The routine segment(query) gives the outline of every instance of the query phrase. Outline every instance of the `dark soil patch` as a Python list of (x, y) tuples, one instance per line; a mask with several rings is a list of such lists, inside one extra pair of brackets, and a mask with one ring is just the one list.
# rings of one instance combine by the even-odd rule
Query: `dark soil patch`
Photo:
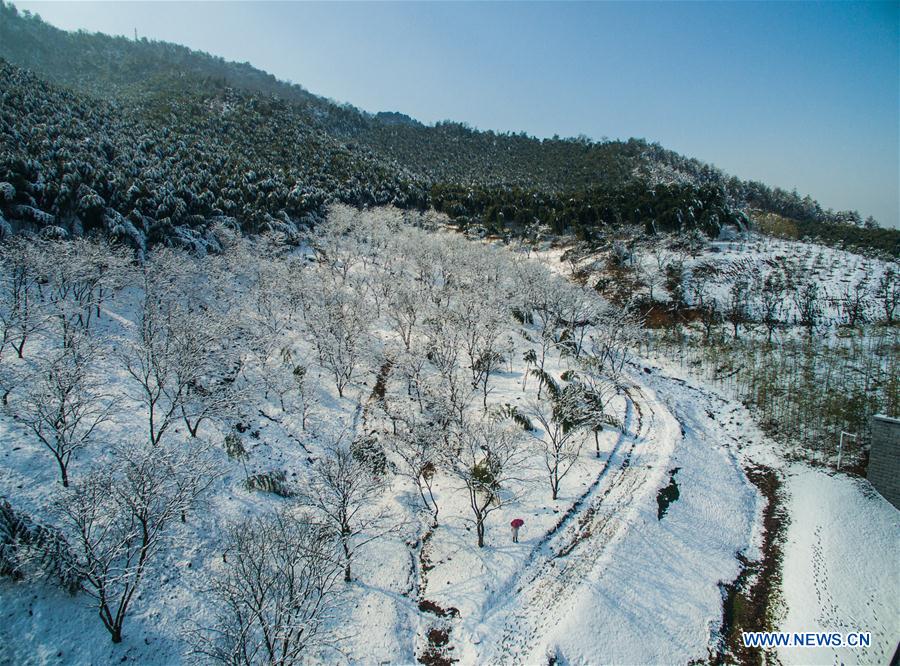
[(676, 307), (668, 303), (652, 302), (644, 302), (639, 305), (639, 312), (643, 317), (644, 327), (654, 329), (666, 329), (678, 324), (687, 324), (701, 319), (701, 313), (698, 309), (689, 307)]
[(419, 602), (418, 607), (421, 612), (426, 612), (441, 617), (457, 617), (459, 613), (458, 609), (454, 607), (444, 609), (434, 602), (426, 599), (423, 599)]
[(430, 645), (438, 647), (444, 647), (449, 641), (449, 633), (447, 630), (439, 628), (433, 628), (428, 631), (427, 637)]
[[(418, 604), (418, 611), (446, 619), (437, 620), (435, 624), (428, 629), (426, 636), (428, 642), (426, 648), (417, 658), (418, 662), (427, 666), (451, 666), (456, 660), (451, 657), (449, 653), (453, 648), (448, 646), (451, 628), (448, 620), (459, 616), (459, 610), (454, 607), (444, 608), (432, 601), (421, 597)], [(420, 567), (420, 592), (424, 592), (427, 581), (427, 572), (433, 568), (428, 552), (428, 546), (434, 534), (433, 526), (423, 537), (421, 549), (419, 553)]]
[[(428, 630), (426, 635), (428, 643), (422, 654), (417, 657), (418, 662), (427, 666), (450, 666), (458, 660), (452, 658), (449, 653), (453, 648), (448, 646), (450, 638), (450, 628), (442, 626), (434, 626)], [(422, 605), (420, 602), (420, 609)]]
[(383, 401), (386, 395), (387, 383), (393, 364), (393, 360), (389, 359), (382, 364), (379, 370), (372, 392), (371, 396), (373, 400)]
[(430, 648), (417, 658), (418, 662), (427, 666), (452, 666), (455, 660), (454, 660), (437, 649), (429, 647)]
[(738, 558), (742, 566), (742, 571), (732, 583), (720, 584), (723, 594), (723, 619), (720, 631), (721, 641), (717, 654), (710, 654), (710, 663), (715, 664), (744, 664), (754, 666), (764, 664), (764, 654), (760, 649), (743, 647), (742, 632), (774, 630), (773, 616), (775, 603), (780, 594), (781, 580), (782, 546), (784, 542), (789, 521), (784, 502), (781, 478), (775, 470), (760, 465), (744, 469), (748, 478), (768, 500), (763, 513), (764, 530), (762, 548), (762, 559), (751, 562), (739, 553)]

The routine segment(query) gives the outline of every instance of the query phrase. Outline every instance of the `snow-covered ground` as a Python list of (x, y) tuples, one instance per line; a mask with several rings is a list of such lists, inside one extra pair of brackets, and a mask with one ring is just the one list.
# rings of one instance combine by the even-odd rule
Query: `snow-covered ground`
[[(483, 634), (490, 646), (473, 661), (499, 663), (539, 663), (552, 656), (560, 663), (682, 663), (706, 657), (721, 620), (721, 596), (718, 582), (734, 579), (739, 569), (734, 555), (739, 552), (754, 556), (754, 523), (759, 501), (754, 488), (746, 481), (730, 448), (683, 386), (659, 377), (638, 381), (634, 394), (636, 440), (626, 452), (628, 464), (615, 465), (599, 486), (594, 499), (559, 546), (545, 548), (519, 581), (518, 594), (490, 615)], [(662, 518), (658, 517), (657, 494), (674, 475), (680, 494)]]
[(784, 612), (778, 630), (788, 632), (818, 631), (831, 632), (871, 632), (872, 644), (868, 648), (832, 647), (781, 647), (778, 654), (784, 664), (831, 663), (885, 664), (890, 662), (900, 636), (900, 512), (875, 492), (866, 481), (795, 464), (785, 470), (790, 522), (784, 550), (783, 571)]
[[(712, 387), (698, 380), (686, 381), (678, 378), (679, 364), (661, 362), (662, 371), (685, 389), (675, 392), (676, 400), (687, 398), (689, 406), (715, 420), (715, 427), (744, 465), (760, 464), (778, 470), (783, 479), (788, 530), (782, 547), (781, 585), (773, 614), (778, 619), (774, 630), (784, 632), (869, 632), (873, 641), (869, 648), (831, 647), (780, 647), (776, 655), (782, 664), (858, 663), (863, 664), (888, 663), (896, 650), (900, 625), (900, 512), (879, 495), (866, 480), (796, 462), (785, 462), (776, 446), (755, 426), (745, 407), (716, 393)], [(761, 529), (758, 521), (752, 529)]]
[[(719, 397), (710, 387), (684, 379), (678, 366), (632, 359), (620, 380), (621, 390), (608, 407), (623, 428), (604, 428), (596, 456), (592, 437), (583, 447), (556, 500), (551, 500), (540, 456), (533, 453), (505, 489), (514, 499), (488, 516), (485, 548), (478, 548), (466, 492), (452, 476), (439, 470), (433, 480), (441, 524), (432, 530), (423, 516), (414, 484), (399, 475), (391, 477), (381, 502), (398, 528), (366, 546), (354, 560), (354, 582), (343, 586), (340, 652), (329, 652), (323, 660), (363, 664), (412, 663), (431, 648), (463, 664), (595, 664), (686, 663), (709, 658), (718, 651), (724, 588), (740, 571), (739, 558), (758, 559), (765, 500), (741, 468), (758, 463), (784, 471), (792, 521), (784, 548), (783, 629), (871, 630), (876, 644), (861, 662), (889, 660), (900, 626), (898, 602), (898, 512), (871, 491), (866, 482), (784, 463), (741, 404)], [(291, 487), (299, 490), (311, 479), (310, 463), (325, 454), (317, 433), (366, 418), (377, 362), (340, 396), (327, 372), (315, 363), (310, 339), (288, 318), (282, 343), (309, 364), (314, 404), (309, 431), (300, 428), (291, 402), (285, 410), (274, 396), (259, 392), (239, 416), (250, 455), (243, 463), (228, 458), (219, 444), (233, 424), (210, 421), (201, 437), (214, 443), (219, 471), (204, 508), (175, 526), (176, 544), (162, 553), (135, 599), (121, 644), (114, 645), (84, 595), (70, 596), (49, 582), (0, 580), (0, 663), (27, 664), (115, 663), (168, 664), (195, 662), (185, 649), (185, 632), (211, 621), (207, 593), (211, 578), (223, 569), (222, 529), (242, 518), (289, 505), (291, 500), (245, 489), (247, 474), (284, 469)], [(13, 392), (9, 408), (0, 413), (0, 491), (18, 510), (50, 522), (47, 506), (58, 485), (56, 467), (17, 419), (18, 396)], [(113, 355), (101, 363), (108, 390), (120, 397), (116, 420), (103, 426), (99, 443), (80, 452), (72, 465), (73, 478), (112, 460), (109, 444), (145, 429), (145, 417)], [(526, 380), (523, 353), (536, 348), (536, 326), (511, 324), (504, 351), (508, 360), (492, 376), (487, 405), (527, 408), (536, 395), (536, 378)], [(105, 309), (97, 330), (119, 341), (136, 321), (135, 294), (127, 291)], [(779, 652), (783, 664), (855, 660), (860, 653)], [(397, 341), (383, 319), (371, 322), (374, 359)], [(389, 402), (412, 401), (406, 381), (398, 372), (385, 378)], [(557, 381), (577, 363), (553, 349), (545, 369)], [(557, 248), (530, 258), (565, 276)], [(519, 543), (512, 543), (508, 526), (513, 517), (525, 519)], [(660, 492), (675, 485), (678, 493), (662, 513)], [(187, 446), (191, 441), (179, 423), (170, 435)], [(386, 428), (387, 420), (369, 414), (368, 429)], [(478, 394), (468, 411), (483, 418)], [(392, 271), (399, 258), (377, 270)]]
[[(684, 299), (689, 305), (716, 302), (721, 312), (729, 305), (732, 286), (740, 280), (750, 288), (746, 303), (749, 316), (759, 318), (761, 305), (758, 291), (769, 276), (779, 277), (786, 286), (778, 316), (783, 322), (794, 323), (800, 318), (795, 297), (796, 289), (805, 283), (816, 284), (821, 311), (821, 323), (830, 326), (847, 322), (842, 302), (849, 296), (855, 297), (859, 286), (861, 313), (868, 321), (881, 321), (884, 317), (883, 298), (878, 295), (878, 285), (886, 271), (900, 272), (897, 260), (873, 257), (812, 242), (779, 239), (749, 231), (735, 240), (710, 240), (692, 251), (664, 240), (637, 245), (626, 264), (635, 279), (632, 294), (648, 296), (651, 292), (655, 301), (666, 302), (671, 299), (666, 287), (668, 266), (680, 264)], [(569, 266), (558, 262), (562, 249), (543, 250), (536, 254), (557, 266), (560, 273), (570, 274)], [(611, 254), (607, 251), (581, 261), (578, 266), (585, 268), (593, 261), (595, 268), (603, 269)]]
[[(788, 284), (814, 283), (821, 289), (822, 317), (824, 323), (833, 324), (842, 322), (841, 304), (847, 293), (862, 281), (867, 295), (862, 306), (867, 320), (879, 321), (883, 314), (875, 294), (878, 283), (885, 271), (891, 268), (897, 272), (897, 262), (865, 257), (855, 253), (810, 242), (782, 240), (752, 233), (745, 241), (713, 241), (705, 253), (684, 260), (686, 293), (690, 302), (696, 302), (693, 286), (695, 275), (703, 275), (702, 282), (710, 295), (721, 303), (727, 303), (732, 285), (738, 280), (761, 283), (772, 274), (780, 275)], [(786, 321), (795, 321), (800, 317), (792, 297), (788, 294), (785, 299), (783, 316)]]

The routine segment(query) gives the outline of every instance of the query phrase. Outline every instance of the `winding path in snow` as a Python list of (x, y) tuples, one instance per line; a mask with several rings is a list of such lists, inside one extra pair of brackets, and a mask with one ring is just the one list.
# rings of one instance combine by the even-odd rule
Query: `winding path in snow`
[(480, 660), (493, 663), (525, 663), (541, 656), (531, 653), (541, 636), (566, 612), (566, 601), (602, 558), (603, 554), (627, 528), (628, 515), (638, 496), (641, 501), (648, 500), (655, 492), (660, 476), (680, 436), (680, 429), (652, 393), (636, 384), (626, 388), (627, 408), (626, 427), (598, 476), (567, 521), (544, 539), (534, 551), (527, 567), (516, 577), (503, 602), (493, 607), (483, 621), (499, 639)]
[[(660, 376), (636, 375), (627, 391), (633, 431), (621, 437), (603, 470), (576, 506), (577, 510), (536, 547), (527, 564), (481, 618), (476, 634), (497, 638), (469, 650), (460, 645), (463, 662), (506, 664), (545, 663), (551, 655), (560, 663), (678, 661), (705, 657), (721, 617), (720, 583), (737, 575), (736, 553), (750, 550), (757, 511), (757, 495), (739, 467), (731, 436), (723, 433), (712, 397), (677, 380)], [(657, 517), (656, 495), (677, 465), (682, 496), (662, 522)]]

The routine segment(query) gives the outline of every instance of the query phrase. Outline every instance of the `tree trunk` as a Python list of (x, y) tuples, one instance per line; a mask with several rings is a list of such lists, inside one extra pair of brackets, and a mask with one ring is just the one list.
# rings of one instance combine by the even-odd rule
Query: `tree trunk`
[(351, 570), (351, 554), (345, 537), (342, 541), (342, 546), (345, 558), (344, 577), (344, 581), (348, 583), (352, 581)]

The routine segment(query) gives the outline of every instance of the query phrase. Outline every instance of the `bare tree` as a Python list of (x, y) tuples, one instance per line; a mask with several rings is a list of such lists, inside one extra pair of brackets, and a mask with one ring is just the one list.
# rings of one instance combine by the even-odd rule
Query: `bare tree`
[(226, 541), (227, 560), (214, 578), (209, 592), (214, 604), (212, 623), (191, 633), (189, 639), (195, 654), (223, 664), (237, 665), (270, 664), (284, 666), (306, 662), (339, 643), (334, 627), (341, 601), (336, 583), (341, 570), (332, 535), (308, 516), (289, 511), (246, 519), (230, 529)]
[(888, 267), (880, 278), (875, 291), (875, 295), (879, 302), (884, 315), (884, 321), (889, 325), (893, 324), (895, 311), (900, 301), (900, 280), (897, 279), (896, 270), (892, 267)]
[(483, 378), (483, 365), (479, 366), (479, 360), (494, 350), (500, 333), (506, 306), (497, 301), (497, 295), (486, 298), (479, 292), (473, 289), (462, 289), (457, 295), (452, 305), (451, 321), (457, 326), (469, 364), (473, 385), (477, 385)]
[(665, 234), (660, 234), (650, 243), (648, 252), (656, 265), (657, 271), (660, 275), (663, 275), (669, 256), (667, 245), (670, 240), (669, 236)]
[(395, 287), (387, 301), (387, 314), (389, 325), (402, 341), (406, 350), (409, 351), (416, 325), (420, 319), (424, 304), (420, 295), (419, 287), (410, 282), (406, 283), (401, 277), (401, 283)]
[(317, 226), (311, 240), (320, 262), (328, 268), (332, 275), (342, 285), (348, 278), (352, 270), (360, 262), (364, 252), (360, 245), (360, 211), (345, 205), (337, 204), (330, 207), (326, 221)]
[(517, 495), (510, 486), (510, 482), (516, 480), (516, 476), (526, 456), (522, 441), (522, 429), (495, 422), (474, 421), (464, 424), (455, 431), (454, 444), (445, 453), (443, 467), (466, 488), (476, 530), (478, 547), (484, 547), (485, 542), (486, 522), (490, 514), (516, 499)]
[(289, 408), (291, 412), (299, 417), (300, 424), (300, 428), (303, 432), (307, 430), (310, 415), (317, 403), (317, 400), (314, 389), (309, 377), (309, 367), (299, 364), (294, 366), (291, 372), (293, 383), (293, 399), (289, 404)]
[(301, 495), (301, 502), (316, 511), (338, 542), (343, 555), (344, 579), (347, 583), (352, 580), (351, 565), (353, 558), (360, 549), (394, 529), (388, 522), (389, 516), (386, 510), (378, 506), (384, 491), (384, 480), (372, 474), (371, 469), (344, 444), (341, 436), (327, 445), (324, 456), (314, 465), (313, 473), (308, 486)]
[(748, 298), (748, 283), (743, 280), (736, 280), (732, 285), (729, 291), (729, 297), (725, 314), (727, 319), (732, 326), (733, 336), (736, 340), (739, 338), (739, 327), (746, 322), (749, 316), (747, 304)]
[(517, 276), (522, 282), (520, 298), (521, 302), (517, 308), (526, 324), (534, 324), (538, 330), (537, 348), (525, 351), (523, 358), (527, 366), (523, 377), (523, 391), (530, 373), (538, 377), (538, 398), (540, 398), (546, 382), (545, 364), (551, 350), (561, 342), (560, 327), (565, 324), (564, 315), (564, 293), (568, 293), (566, 284), (557, 282), (543, 267), (533, 267), (527, 270), (520, 270)]
[(205, 305), (191, 302), (185, 284), (188, 280), (177, 255), (156, 250), (144, 268), (143, 290), (134, 335), (125, 340), (120, 351), (122, 362), (128, 374), (137, 386), (137, 399), (145, 406), (148, 422), (148, 440), (157, 445), (170, 427), (181, 417), (191, 433), (195, 436), (202, 420), (223, 411), (237, 399), (232, 379), (239, 360), (228, 342), (232, 332), (220, 316)]
[(459, 356), (461, 345), (461, 333), (451, 313), (442, 313), (438, 311), (430, 314), (424, 322), (425, 334), (427, 341), (426, 357), (442, 376), (448, 376), (454, 373), (459, 367)]
[(578, 413), (575, 419), (591, 430), (594, 436), (596, 457), (600, 459), (599, 434), (606, 425), (615, 428), (623, 428), (622, 423), (612, 414), (608, 410), (608, 406), (613, 397), (618, 394), (619, 388), (617, 384), (601, 376), (593, 371), (597, 364), (596, 359), (590, 356), (585, 356), (583, 362), (583, 366), (587, 371), (584, 376), (584, 383), (577, 389), (577, 394), (580, 398), (580, 403), (577, 407)]
[(103, 383), (93, 374), (91, 365), (98, 355), (99, 345), (81, 334), (71, 338), (67, 347), (57, 351), (47, 360), (39, 364), (25, 396), (21, 420), (52, 454), (59, 468), (62, 486), (69, 487), (68, 468), (73, 453), (91, 443), (98, 426), (110, 417), (111, 405), (109, 397), (103, 390)]
[(174, 343), (171, 348), (177, 359), (190, 358), (192, 362), (178, 366), (173, 376), (172, 384), (185, 386), (177, 399), (178, 409), (191, 437), (197, 437), (201, 424), (205, 421), (226, 416), (246, 400), (249, 389), (240, 382), (244, 365), (236, 339), (239, 334), (238, 329), (218, 313), (202, 305), (195, 305), (188, 313), (179, 313), (170, 319), (171, 331)]
[(664, 276), (664, 267), (666, 254), (660, 243), (655, 242), (649, 246), (646, 252), (642, 253), (636, 255), (635, 270), (641, 282), (648, 288), (649, 294), (649, 298), (651, 302), (655, 300), (655, 291), (663, 286), (665, 281)]
[(358, 375), (361, 362), (368, 349), (369, 322), (366, 316), (366, 305), (359, 294), (342, 289), (326, 287), (318, 299), (306, 309), (306, 321), (311, 340), (317, 352), (321, 364), (332, 374), (339, 396), (343, 397), (345, 389)]
[(393, 367), (397, 368), (397, 374), (405, 380), (408, 395), (417, 399), (421, 403), (422, 392), (421, 387), (425, 379), (428, 362), (428, 348), (426, 340), (417, 340), (409, 351), (398, 353), (394, 355)]
[(247, 391), (238, 386), (238, 378), (241, 368), (240, 362), (236, 359), (232, 364), (220, 366), (217, 372), (199, 376), (188, 382), (183, 397), (179, 402), (179, 409), (184, 423), (191, 437), (197, 437), (202, 423), (208, 420), (225, 417), (230, 414), (246, 400)]
[(865, 323), (866, 319), (866, 304), (868, 293), (866, 277), (864, 276), (852, 285), (848, 285), (844, 287), (841, 301), (841, 308), (846, 322), (848, 326), (853, 327), (860, 323)]
[(434, 478), (439, 466), (445, 440), (441, 431), (441, 426), (437, 418), (429, 419), (425, 416), (409, 412), (401, 413), (395, 411), (389, 415), (395, 425), (395, 432), (388, 440), (389, 449), (396, 455), (400, 462), (398, 468), (400, 473), (413, 481), (419, 493), (423, 506), (431, 515), (432, 528), (438, 526), (439, 507), (433, 488)]
[(91, 598), (114, 643), (121, 643), (123, 625), (134, 599), (155, 556), (173, 543), (172, 525), (195, 505), (214, 477), (211, 466), (201, 450), (178, 452), (163, 446), (154, 447), (146, 443), (117, 448), (114, 464), (99, 468), (77, 483), (58, 500), (57, 508), (78, 560), (74, 565), (83, 589)]
[(129, 262), (125, 251), (102, 240), (79, 239), (49, 241), (42, 256), (43, 262), (40, 290), (50, 318), (56, 325), (55, 330), (63, 347), (80, 331), (89, 332), (94, 317), (100, 317), (103, 301), (124, 284)]
[(784, 305), (784, 296), (786, 288), (783, 278), (779, 273), (769, 273), (763, 282), (756, 282), (756, 288), (759, 294), (761, 310), (760, 315), (761, 320), (767, 331), (767, 341), (771, 344), (774, 331), (782, 324), (782, 313)]
[[(178, 410), (187, 390), (187, 382), (179, 386), (174, 378), (180, 367), (180, 360), (176, 354), (176, 346), (169, 324), (171, 320), (167, 311), (171, 307), (177, 307), (170, 301), (157, 302), (151, 294), (146, 294), (139, 314), (138, 327), (135, 339), (127, 340), (121, 350), (123, 363), (128, 373), (138, 385), (138, 398), (146, 407), (148, 420), (148, 440), (156, 445), (177, 417)], [(195, 359), (184, 359), (189, 364)]]
[(806, 281), (798, 286), (793, 295), (793, 300), (799, 316), (799, 323), (807, 329), (809, 335), (812, 336), (815, 330), (819, 325), (822, 313), (821, 306), (820, 290), (818, 284), (812, 281)]
[(533, 401), (529, 406), (529, 414), (539, 423), (540, 429), (531, 434), (542, 456), (547, 473), (553, 501), (557, 499), (561, 482), (577, 461), (584, 441), (583, 432), (585, 424), (583, 417), (584, 396), (571, 385), (560, 393), (551, 406), (539, 401)]
[(466, 420), (466, 414), (474, 399), (475, 395), (472, 385), (461, 369), (458, 368), (448, 374), (443, 374), (422, 384), (424, 400), (429, 414), (436, 418), (445, 430), (449, 439), (449, 431), (451, 427), (461, 427)]
[(487, 399), (490, 392), (490, 380), (492, 375), (503, 366), (505, 360), (501, 353), (492, 346), (497, 342), (494, 340), (488, 348), (483, 349), (473, 365), (473, 369), (477, 372), (474, 384), (481, 387), (483, 407), (487, 412)]
[(287, 338), (295, 305), (292, 300), (305, 298), (302, 290), (298, 293), (285, 286), (307, 284), (303, 273), (299, 276), (289, 273), (289, 264), (282, 255), (284, 248), (270, 238), (265, 248), (270, 252), (266, 256), (253, 256), (253, 269), (248, 276), (249, 286), (242, 301), (236, 304), (235, 310), (240, 313), (243, 345), (257, 365), (257, 376), (265, 390), (266, 399), (272, 391), (280, 396), (293, 385), (288, 373), (293, 366), (284, 356), (290, 345)]
[(557, 289), (560, 294), (558, 319), (565, 328), (564, 335), (565, 348), (577, 358), (581, 355), (586, 334), (590, 326), (594, 324), (604, 309), (601, 301), (591, 288), (559, 284)]
[(608, 303), (597, 319), (596, 325), (589, 334), (590, 348), (590, 354), (595, 358), (597, 363), (596, 372), (605, 375), (614, 380), (620, 376), (628, 359), (628, 351), (632, 343), (639, 337), (643, 319), (626, 307), (618, 307)]
[(19, 358), (23, 358), (25, 346), (32, 333), (40, 330), (45, 320), (40, 295), (39, 285), (41, 278), (43, 244), (30, 238), (14, 237), (0, 245), (0, 328), (0, 360), (2, 360), (2, 352), (7, 343), (12, 345)]

